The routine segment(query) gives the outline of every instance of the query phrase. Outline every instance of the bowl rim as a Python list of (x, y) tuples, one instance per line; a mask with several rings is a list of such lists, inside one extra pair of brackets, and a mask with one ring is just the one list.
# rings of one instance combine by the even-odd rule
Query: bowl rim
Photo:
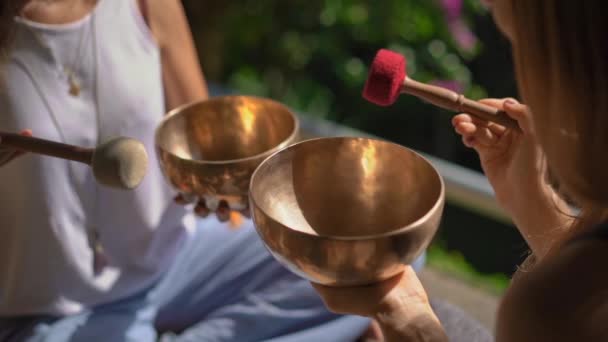
[[(245, 162), (252, 161), (267, 157), (281, 150), (292, 143), (296, 138), (299, 133), (300, 127), (300, 121), (294, 111), (282, 103), (269, 98), (247, 95), (226, 95), (222, 96), (216, 96), (201, 100), (195, 100), (179, 106), (169, 111), (156, 126), (154, 137), (154, 143), (155, 147), (179, 160), (197, 165), (221, 165)], [(180, 157), (164, 148), (158, 143), (160, 132), (166, 122), (170, 120), (175, 116), (187, 109), (203, 103), (228, 99), (232, 98), (241, 98), (252, 99), (258, 101), (270, 102), (283, 108), (289, 115), (293, 121), (294, 125), (293, 130), (288, 137), (273, 148), (249, 157), (223, 160), (199, 160)]]
[[(402, 145), (384, 139), (352, 136), (335, 136), (333, 137), (321, 137), (303, 140), (278, 151), (269, 156), (256, 168), (251, 177), (248, 190), (250, 206), (250, 210), (252, 210), (252, 220), (257, 230), (257, 226), (254, 213), (256, 209), (261, 211), (268, 218), (293, 232), (309, 237), (320, 239), (339, 241), (358, 241), (375, 240), (379, 238), (385, 238), (400, 234), (406, 231), (415, 229), (420, 226), (445, 205), (445, 182), (435, 166), (426, 158), (419, 153)], [(257, 176), (260, 169), (275, 156), (290, 149), (295, 148), (299, 145), (319, 140), (354, 140), (352, 139), (375, 141), (393, 145), (406, 150), (414, 154), (430, 166), (439, 181), (440, 189), (437, 197), (434, 203), (426, 213), (409, 224), (386, 233), (357, 236), (348, 236), (326, 235), (313, 234), (294, 229), (284, 224), (268, 214), (262, 208), (255, 199), (253, 190), (254, 180)]]

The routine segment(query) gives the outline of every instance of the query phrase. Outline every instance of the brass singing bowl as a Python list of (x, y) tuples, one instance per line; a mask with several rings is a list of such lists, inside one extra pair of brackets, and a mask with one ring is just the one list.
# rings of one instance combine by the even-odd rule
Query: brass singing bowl
[(195, 196), (206, 200), (207, 204), (225, 200), (232, 209), (239, 210), (246, 208), (250, 177), (259, 164), (271, 154), (287, 146), (296, 139), (299, 125), (297, 118), (288, 108), (277, 102), (267, 99), (248, 96), (224, 96), (196, 102), (178, 108), (170, 112), (157, 127), (155, 138), (156, 150), (161, 168), (166, 178), (175, 189), (186, 196)]
[(444, 184), (436, 169), (422, 156), (402, 146), (380, 140), (344, 137), (313, 139), (293, 145), (274, 154), (261, 164), (252, 177), (249, 197), (253, 220), (259, 235), (269, 250), (277, 260), (293, 272), (313, 282), (331, 286), (350, 286), (371, 284), (394, 276), (421, 254), (431, 241), (439, 225), (444, 205)]

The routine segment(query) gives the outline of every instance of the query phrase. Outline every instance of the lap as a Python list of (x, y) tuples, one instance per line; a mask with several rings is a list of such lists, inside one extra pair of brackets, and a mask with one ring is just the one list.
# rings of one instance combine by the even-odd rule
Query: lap
[[(154, 296), (160, 304), (156, 323), (159, 330), (177, 332), (176, 341), (261, 341), (273, 338), (277, 341), (309, 341), (316, 336), (321, 337), (335, 335), (334, 341), (352, 341), (365, 329), (370, 321), (359, 317), (343, 317), (328, 312), (308, 281), (299, 278), (278, 264), (265, 248), (255, 232), (251, 221), (247, 221), (237, 232), (218, 225), (201, 228), (199, 234), (178, 260), (175, 268), (167, 274), (165, 282), (161, 283)], [(243, 332), (237, 336), (233, 336), (235, 332)]]
[(5, 336), (11, 341), (42, 341), (46, 342), (79, 341), (156, 341), (157, 330), (176, 332), (173, 336), (168, 334), (165, 339), (173, 341), (254, 341), (299, 342), (333, 335), (335, 341), (352, 341), (365, 329), (369, 322), (364, 318), (339, 316), (329, 313), (308, 282), (297, 277), (279, 265), (266, 250), (257, 236), (250, 221), (238, 230), (232, 230), (214, 219), (202, 220), (196, 236), (185, 245), (172, 267), (154, 289), (129, 299), (88, 310), (80, 314), (58, 319), (38, 317), (26, 321), (0, 320), (0, 337)]
[(295, 276), (278, 264), (266, 250), (254, 230), (252, 223), (248, 220), (239, 230), (233, 230), (213, 219), (200, 220), (198, 232), (184, 247), (171, 268), (153, 290), (118, 303), (113, 303), (86, 311), (81, 314), (54, 320), (43, 317), (11, 330), (0, 325), (0, 338), (2, 331), (21, 334), (14, 341), (20, 340), (53, 342), (58, 341), (156, 341), (156, 330), (175, 333), (165, 335), (167, 341), (258, 341), (291, 342), (319, 340), (352, 341), (364, 331), (369, 323), (368, 319), (350, 316), (339, 316), (329, 313), (308, 282)]
[(156, 332), (153, 327), (154, 311), (152, 307), (145, 305), (145, 296), (139, 295), (127, 299), (97, 308), (83, 311), (82, 313), (61, 318), (47, 317), (26, 317), (15, 319), (0, 319), (0, 341), (54, 342), (77, 341), (112, 341), (139, 342), (156, 341)]
[(490, 331), (489, 331), (476, 320), (459, 308), (447, 302), (437, 299), (431, 299), (431, 305), (445, 330), (450, 342), (489, 342), (494, 341)]

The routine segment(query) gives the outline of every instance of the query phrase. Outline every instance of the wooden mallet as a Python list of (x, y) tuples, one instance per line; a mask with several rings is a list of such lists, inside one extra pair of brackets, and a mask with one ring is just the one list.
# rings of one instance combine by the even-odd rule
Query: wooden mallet
[(427, 102), (442, 108), (458, 112), (467, 113), (484, 120), (493, 122), (509, 128), (521, 131), (517, 121), (508, 116), (504, 111), (469, 99), (460, 94), (444, 88), (418, 82), (408, 77), (406, 73), (406, 60), (404, 56), (390, 50), (382, 49), (376, 55), (370, 69), (363, 93), (364, 99), (381, 106), (391, 106), (402, 93), (413, 95)]
[(122, 189), (134, 189), (139, 185), (145, 176), (148, 164), (148, 158), (146, 150), (142, 143), (134, 139), (122, 137), (111, 139), (94, 148), (85, 148), (17, 134), (0, 131), (0, 145), (28, 152), (80, 162), (90, 166), (98, 183), (110, 187)]

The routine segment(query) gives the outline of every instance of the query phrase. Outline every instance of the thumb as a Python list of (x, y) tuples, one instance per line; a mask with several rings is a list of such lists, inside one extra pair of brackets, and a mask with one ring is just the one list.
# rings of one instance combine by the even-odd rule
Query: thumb
[(33, 134), (32, 130), (28, 129), (24, 129), (26, 130), (22, 130), (18, 133), (23, 136), (27, 136), (31, 137)]
[(517, 121), (523, 132), (527, 135), (532, 134), (533, 131), (532, 126), (532, 121), (531, 114), (528, 107), (524, 105), (513, 99), (504, 99), (503, 108), (507, 115)]
[[(31, 137), (33, 134), (32, 130), (30, 129), (25, 129), (20, 131), (19, 130), (19, 135)], [(2, 141), (2, 137), (0, 134), (0, 144)]]

